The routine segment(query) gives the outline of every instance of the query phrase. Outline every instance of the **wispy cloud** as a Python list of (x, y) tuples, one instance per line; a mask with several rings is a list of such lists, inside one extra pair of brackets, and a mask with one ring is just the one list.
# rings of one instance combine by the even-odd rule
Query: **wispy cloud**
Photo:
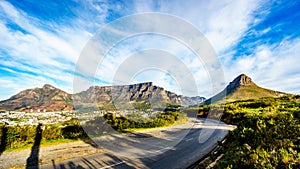
[[(14, 94), (20, 89), (24, 89), (29, 87), (40, 86), (44, 83), (50, 83), (53, 85), (61, 87), (71, 92), (72, 80), (74, 67), (82, 49), (87, 41), (91, 36), (93, 32), (89, 32), (87, 31), (90, 21), (86, 21), (82, 17), (69, 20), (70, 24), (63, 24), (59, 22), (49, 21), (42, 20), (34, 16), (31, 16), (24, 11), (15, 7), (7, 1), (0, 1), (0, 8), (3, 10), (0, 13), (1, 18), (0, 23), (0, 39), (1, 61), (0, 66), (7, 69), (2, 69), (3, 78), (14, 82), (20, 86), (16, 88), (12, 88), (0, 97), (2, 98), (6, 98), (10, 95)], [(105, 17), (105, 11), (100, 13), (97, 5), (91, 3), (87, 8), (92, 8), (98, 12), (96, 16), (104, 15), (101, 22), (102, 24)], [(8, 69), (12, 71), (13, 76), (5, 76)], [(17, 26), (17, 28), (10, 28), (12, 24)], [(75, 11), (75, 13), (80, 11)]]
[(261, 86), (281, 91), (284, 91), (294, 93), (300, 93), (299, 86), (296, 82), (300, 79), (299, 78), (300, 72), (298, 64), (300, 60), (298, 56), (300, 51), (300, 39), (298, 38), (291, 41), (286, 41), (284, 40), (277, 44), (269, 45), (262, 44), (255, 47), (253, 54), (237, 58), (236, 60), (231, 60), (226, 63), (226, 73), (231, 76), (227, 77), (233, 79), (237, 74), (237, 73), (244, 72), (250, 76)]
[(221, 55), (224, 50), (228, 49), (234, 45), (237, 41), (244, 33), (248, 28), (248, 27), (255, 19), (253, 13), (255, 10), (263, 4), (263, 2), (259, 1), (203, 1), (194, 0), (185, 2), (179, 1), (136, 1), (136, 7), (137, 11), (142, 12), (160, 12), (172, 14), (180, 17), (186, 20), (197, 27), (209, 40), (219, 55)]

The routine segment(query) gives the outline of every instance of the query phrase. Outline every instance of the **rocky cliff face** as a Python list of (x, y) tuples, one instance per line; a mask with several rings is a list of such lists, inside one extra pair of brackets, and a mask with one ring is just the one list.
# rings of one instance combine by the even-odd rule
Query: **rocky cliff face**
[(227, 92), (228, 93), (232, 92), (238, 88), (242, 86), (248, 86), (257, 87), (257, 85), (253, 82), (251, 78), (244, 74), (242, 74), (237, 77), (231, 82), (229, 84), (226, 88)]
[(196, 97), (189, 97), (178, 95), (172, 92), (164, 90), (164, 88), (156, 86), (151, 82), (142, 83), (130, 85), (114, 86), (92, 86), (86, 91), (74, 95), (75, 102), (79, 104), (96, 103), (98, 107), (104, 107), (107, 105), (113, 105), (120, 107), (125, 107), (131, 105), (126, 105), (127, 103), (131, 104), (134, 102), (145, 102), (150, 104), (153, 106), (164, 106), (169, 103), (172, 104), (177, 104), (185, 106), (194, 105), (198, 104), (206, 99), (198, 96)]
[(6, 100), (0, 102), (0, 109), (8, 110), (37, 111), (37, 110), (44, 111), (71, 110), (74, 108), (73, 99), (77, 106), (93, 106), (97, 105), (97, 107), (105, 108), (108, 106), (112, 106), (116, 105), (120, 107), (127, 108), (127, 104), (138, 103), (148, 103), (152, 105), (159, 105), (164, 106), (169, 103), (172, 104), (180, 104), (184, 106), (195, 105), (205, 100), (205, 98), (197, 96), (198, 97), (188, 97), (174, 94), (175, 93), (164, 90), (164, 88), (156, 86), (151, 82), (143, 83), (130, 85), (114, 86), (91, 86), (88, 90), (72, 95), (65, 92), (50, 85), (45, 85), (41, 88), (28, 89), (21, 92), (17, 94)]

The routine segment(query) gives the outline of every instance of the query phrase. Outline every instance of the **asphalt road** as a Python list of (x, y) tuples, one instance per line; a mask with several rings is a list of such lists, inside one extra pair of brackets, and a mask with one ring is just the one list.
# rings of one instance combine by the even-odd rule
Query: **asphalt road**
[(227, 126), (226, 124), (211, 120), (204, 123), (202, 120), (196, 120), (194, 119), (190, 127), (184, 126), (168, 128), (160, 131), (154, 134), (140, 133), (133, 133), (122, 135), (112, 135), (95, 139), (94, 142), (101, 146), (106, 148), (106, 152), (78, 158), (57, 162), (54, 159), (51, 164), (39, 166), (39, 168), (51, 168), (58, 169), (79, 168), (77, 169), (86, 168), (90, 169), (109, 168), (153, 168), (157, 169), (164, 168), (185, 168), (193, 164), (211, 151), (216, 146), (218, 141), (222, 140), (228, 133), (228, 130), (233, 129), (235, 126)]

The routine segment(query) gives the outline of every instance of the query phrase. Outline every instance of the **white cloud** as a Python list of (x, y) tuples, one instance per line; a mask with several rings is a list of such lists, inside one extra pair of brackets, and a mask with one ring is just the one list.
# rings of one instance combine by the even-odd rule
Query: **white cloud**
[(241, 37), (248, 28), (248, 25), (252, 23), (254, 18), (253, 17), (253, 12), (259, 5), (258, 1), (231, 1), (228, 3), (226, 3), (218, 9), (213, 10), (212, 14), (209, 15), (208, 27), (206, 35), (219, 54), (225, 50), (233, 46)]
[[(108, 54), (108, 55), (99, 66), (97, 70), (97, 78), (104, 80), (105, 82), (109, 82), (113, 83), (113, 79), (116, 74), (116, 71), (122, 66), (124, 66), (125, 62), (136, 54), (141, 53), (146, 50), (161, 50), (169, 53), (174, 56), (174, 60), (169, 58), (163, 54), (159, 54), (159, 59), (155, 60), (153, 58), (157, 58), (157, 54), (153, 54), (149, 56), (142, 56), (145, 58), (140, 62), (136, 59), (133, 64), (126, 67), (126, 71), (121, 71), (122, 75), (117, 75), (125, 79), (132, 78), (126, 76), (132, 76), (133, 71), (135, 66), (146, 65), (145, 60), (148, 64), (153, 62), (153, 69), (162, 69), (162, 71), (176, 73), (178, 75), (182, 74), (180, 67), (185, 66), (188, 70), (194, 77), (196, 84), (200, 84), (198, 93), (204, 94), (207, 88), (210, 89), (209, 87), (203, 87), (203, 83), (209, 84), (210, 80), (206, 74), (208, 73), (203, 69), (203, 64), (200, 59), (187, 48), (187, 47), (175, 40), (167, 37), (156, 35), (143, 35), (127, 39), (116, 45)], [(139, 76), (138, 80), (141, 82), (149, 81), (153, 81), (157, 85), (164, 87), (168, 90), (179, 93), (182, 92), (175, 86), (170, 86), (175, 83), (169, 82), (170, 78), (162, 78), (166, 76), (160, 74), (158, 75), (143, 72), (143, 76)], [(180, 81), (184, 80), (187, 77), (176, 76), (175, 80)], [(168, 67), (160, 67), (162, 63), (167, 63)], [(193, 93), (189, 93), (189, 95), (197, 95), (197, 92), (194, 91)], [(182, 63), (178, 64), (175, 60), (178, 60)], [(175, 74), (170, 75), (175, 77)], [(162, 84), (164, 80), (165, 85)], [(190, 81), (187, 78), (186, 81)]]
[[(161, 12), (171, 14), (178, 16), (196, 26), (208, 39), (217, 53), (218, 56), (224, 60), (223, 57), (232, 58), (232, 50), (236, 44), (249, 28), (252, 25), (257, 24), (258, 20), (254, 17), (253, 12), (263, 5), (263, 1), (184, 1), (186, 2), (178, 1), (162, 1), (158, 2), (154, 1), (136, 1), (135, 7), (138, 12)], [(215, 70), (208, 67), (206, 67), (207, 70), (203, 70), (203, 63), (196, 62), (191, 56), (182, 58), (196, 76), (197, 83), (200, 89), (206, 96), (210, 96), (213, 94), (211, 90), (211, 77), (216, 75), (209, 75), (208, 70)], [(246, 56), (238, 61), (239, 68), (235, 67), (235, 72), (227, 73), (230, 74), (230, 78), (237, 75), (236, 73), (236, 69), (246, 70), (250, 70), (256, 60)], [(217, 62), (217, 61), (211, 58), (202, 58), (206, 64), (214, 66)], [(177, 51), (176, 54), (180, 54), (182, 56), (188, 56), (186, 53), (180, 53), (179, 48), (174, 45), (173, 51)], [(226, 86), (218, 86), (218, 90), (224, 87)], [(226, 63), (222, 63), (223, 65), (228, 66)], [(172, 44), (172, 42), (167, 42), (167, 44)], [(190, 32), (186, 31), (186, 35)], [(164, 49), (169, 50), (169, 47)], [(166, 45), (161, 45), (165, 47)]]

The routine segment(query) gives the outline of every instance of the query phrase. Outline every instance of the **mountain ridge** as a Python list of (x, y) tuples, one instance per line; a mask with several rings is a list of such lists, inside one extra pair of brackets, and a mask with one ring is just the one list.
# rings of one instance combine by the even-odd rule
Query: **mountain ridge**
[(115, 102), (123, 103), (146, 102), (153, 104), (157, 102), (162, 102), (164, 105), (169, 104), (180, 104), (185, 106), (192, 105), (196, 105), (205, 100), (205, 98), (200, 96), (190, 97), (175, 94), (175, 93), (168, 91), (161, 87), (154, 85), (153, 86), (153, 82), (146, 82), (140, 83), (127, 85), (109, 86), (90, 86), (87, 90), (74, 94), (70, 94), (64, 91), (49, 84), (45, 84), (42, 88), (37, 88), (27, 89), (20, 92), (12, 96), (8, 99), (0, 101), (0, 110), (9, 110), (32, 111), (50, 111), (73, 110), (74, 108), (73, 100), (80, 106), (91, 106), (96, 100), (97, 108), (106, 108), (107, 106), (115, 104)]

